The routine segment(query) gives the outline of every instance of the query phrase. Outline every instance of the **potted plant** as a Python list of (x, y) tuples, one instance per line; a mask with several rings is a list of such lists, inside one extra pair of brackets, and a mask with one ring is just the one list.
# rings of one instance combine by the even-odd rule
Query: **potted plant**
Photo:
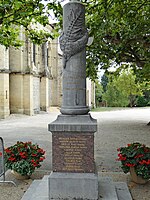
[(143, 144), (141, 144), (137, 142), (129, 144), (128, 145), (124, 147), (120, 147), (118, 150), (118, 161), (121, 161), (121, 167), (124, 173), (126, 173), (130, 172), (132, 180), (134, 182), (143, 184), (147, 182), (150, 178), (150, 148)]
[[(13, 170), (14, 174), (18, 173), (19, 174), (22, 176), (30, 177), (36, 168), (38, 168), (42, 165), (40, 163), (45, 159), (45, 155), (44, 157), (45, 151), (36, 144), (32, 144), (31, 142), (23, 142), (17, 141), (17, 143), (5, 149), (5, 155), (4, 153), (5, 161), (5, 165), (7, 169), (9, 169)], [(22, 179), (21, 176), (20, 179)]]

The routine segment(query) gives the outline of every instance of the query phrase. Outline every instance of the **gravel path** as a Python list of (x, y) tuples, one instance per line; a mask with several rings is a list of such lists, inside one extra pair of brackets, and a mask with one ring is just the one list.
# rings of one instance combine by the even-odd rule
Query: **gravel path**
[[(143, 186), (132, 183), (129, 176), (122, 173), (119, 165), (120, 163), (116, 161), (117, 155), (117, 149), (121, 146), (125, 146), (126, 144), (138, 141), (147, 145), (150, 146), (150, 126), (147, 126), (147, 124), (150, 120), (150, 108), (135, 108), (129, 109), (115, 111), (103, 112), (91, 112), (92, 117), (97, 119), (98, 123), (98, 130), (95, 134), (95, 159), (98, 171), (105, 176), (110, 176), (116, 181), (126, 181), (131, 191), (134, 200), (150, 200), (150, 183)], [(4, 185), (0, 184), (0, 200), (20, 200), (23, 194), (32, 182), (32, 179), (39, 178), (51, 171), (51, 157), (52, 153), (51, 148), (51, 133), (47, 129), (49, 123), (56, 119), (58, 112), (54, 112), (50, 113), (42, 113), (34, 116), (18, 115), (10, 115), (10, 117), (4, 120), (0, 120), (0, 136), (3, 137), (6, 147), (14, 144), (17, 140), (26, 141), (31, 141), (37, 143), (46, 150), (46, 159), (43, 164), (39, 171), (38, 171), (32, 176), (30, 180), (26, 181), (19, 182), (17, 188), (14, 188), (14, 186), (8, 185)], [(11, 174), (9, 172), (6, 177), (8, 180), (12, 180)]]

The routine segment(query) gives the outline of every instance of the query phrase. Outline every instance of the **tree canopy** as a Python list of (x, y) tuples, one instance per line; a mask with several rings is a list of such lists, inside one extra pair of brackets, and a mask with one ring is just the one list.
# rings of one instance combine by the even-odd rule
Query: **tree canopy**
[[(134, 72), (137, 76), (141, 80), (150, 78), (150, 5), (150, 1), (144, 0), (82, 0), (81, 2), (85, 4), (86, 10), (86, 22), (89, 32), (89, 36), (95, 37), (94, 38), (92, 45), (87, 48), (87, 74), (91, 79), (95, 79), (97, 76), (97, 72), (99, 68), (107, 70), (111, 66), (116, 67), (119, 69), (115, 72), (118, 73), (122, 67), (126, 68), (129, 66), (133, 68)], [(42, 30), (37, 30), (30, 25), (34, 22), (36, 24), (37, 22), (45, 26), (50, 23), (48, 19), (52, 10), (57, 19), (61, 21), (62, 19), (62, 13), (61, 0), (47, 1), (49, 0), (0, 0), (0, 44), (7, 46), (19, 46), (21, 44), (18, 38), (19, 32), (19, 26), (23, 26), (26, 33), (32, 41), (39, 44), (46, 40), (49, 37), (53, 38), (53, 33), (49, 33)], [(128, 63), (131, 65), (122, 65), (122, 63)]]
[(108, 106), (128, 106), (133, 107), (136, 103), (136, 99), (139, 95), (140, 98), (143, 94), (143, 89), (144, 85), (140, 83), (136, 82), (136, 75), (134, 75), (132, 70), (130, 69), (125, 69), (123, 70), (122, 70), (119, 76), (114, 78), (114, 77), (109, 76), (109, 81), (107, 85), (107, 89), (103, 94), (103, 100), (105, 100), (106, 101)]
[[(146, 79), (150, 78), (150, 21), (150, 1), (144, 0), (93, 0), (87, 2), (86, 13), (87, 25), (90, 31), (90, 35), (95, 37), (92, 45), (88, 49), (88, 64), (89, 72), (98, 69), (98, 65), (101, 64), (101, 68), (107, 69), (111, 66), (116, 67), (122, 63), (130, 63), (130, 67), (132, 67), (138, 78)], [(129, 65), (123, 65), (126, 67)]]
[[(49, 25), (49, 20), (51, 9), (55, 10), (56, 17), (60, 12), (58, 12), (60, 7), (61, 7), (59, 2), (54, 1), (47, 3), (47, 1), (45, 0), (0, 0), (0, 44), (6, 46), (6, 47), (13, 46), (17, 47), (21, 45), (23, 45), (22, 44), (18, 37), (20, 33), (20, 27), (23, 27), (25, 32), (31, 40), (35, 43), (39, 44), (46, 41), (49, 37), (53, 38), (54, 34), (43, 29), (39, 29), (38, 24), (37, 26), (38, 23), (44, 26)], [(58, 14), (56, 12), (57, 9)]]

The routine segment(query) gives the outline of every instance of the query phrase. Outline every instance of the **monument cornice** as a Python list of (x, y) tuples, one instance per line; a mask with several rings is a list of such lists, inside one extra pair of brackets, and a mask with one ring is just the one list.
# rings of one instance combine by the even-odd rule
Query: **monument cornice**
[(83, 132), (88, 133), (92, 132), (93, 133), (97, 131), (97, 120), (92, 118), (90, 114), (84, 115), (64, 115), (60, 114), (55, 121), (50, 124), (49, 125), (49, 131), (54, 132), (67, 132), (65, 131), (72, 132)]

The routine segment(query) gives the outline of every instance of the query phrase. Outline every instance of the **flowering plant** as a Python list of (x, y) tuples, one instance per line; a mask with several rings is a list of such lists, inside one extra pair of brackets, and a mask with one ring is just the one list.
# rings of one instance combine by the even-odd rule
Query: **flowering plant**
[(143, 144), (137, 142), (135, 143), (129, 144), (125, 147), (120, 147), (122, 148), (117, 149), (119, 153), (118, 154), (118, 161), (121, 161), (121, 168), (123, 169), (124, 173), (128, 173), (130, 171), (130, 167), (134, 167), (135, 169), (136, 174), (141, 177), (145, 179), (150, 179), (150, 148)]
[(16, 144), (5, 149), (5, 156), (4, 154), (5, 160), (5, 164), (7, 169), (10, 169), (15, 171), (21, 174), (22, 175), (27, 175), (29, 176), (34, 172), (35, 168), (39, 168), (41, 166), (40, 162), (42, 162), (45, 158), (44, 153), (45, 155), (45, 151), (38, 146), (37, 144), (33, 144), (30, 142), (19, 142), (19, 140)]

